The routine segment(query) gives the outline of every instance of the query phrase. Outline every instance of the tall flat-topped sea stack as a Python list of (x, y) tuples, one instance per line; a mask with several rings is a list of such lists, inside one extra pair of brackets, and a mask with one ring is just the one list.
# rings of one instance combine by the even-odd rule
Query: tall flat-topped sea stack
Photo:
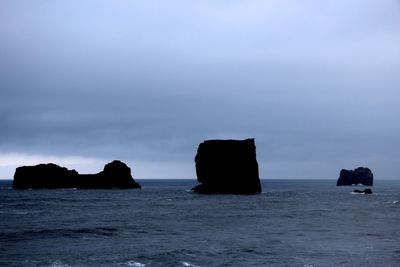
[(373, 175), (372, 171), (368, 168), (364, 167), (360, 167), (353, 170), (349, 170), (343, 169), (340, 171), (340, 175), (337, 181), (337, 186), (354, 185), (361, 184), (367, 186), (373, 186)]
[(41, 164), (34, 166), (28, 166), (18, 167), (14, 175), (13, 186), (14, 189), (26, 189), (30, 188), (34, 189), (47, 188), (71, 188), (94, 189), (100, 189), (119, 188), (123, 189), (130, 188), (142, 188), (139, 184), (135, 182), (131, 174), (131, 169), (123, 162), (115, 160), (113, 162), (106, 164), (102, 172), (95, 174), (79, 174), (77, 171), (68, 169), (51, 163), (47, 164)]
[(258, 164), (256, 158), (256, 149), (254, 139), (247, 139), (245, 140), (207, 140), (199, 145), (195, 159), (197, 179), (200, 184), (192, 189), (195, 192), (209, 194), (250, 194), (261, 193), (261, 186), (259, 177)]

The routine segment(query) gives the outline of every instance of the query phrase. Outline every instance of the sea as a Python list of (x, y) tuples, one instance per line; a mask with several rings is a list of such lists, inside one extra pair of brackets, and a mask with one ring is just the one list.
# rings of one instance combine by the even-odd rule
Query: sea
[(203, 195), (190, 192), (190, 188), (197, 184), (193, 179), (175, 179), (138, 180), (143, 189), (82, 190), (78, 189), (35, 190), (11, 190), (11, 181), (0, 181), (0, 266), (137, 266), (299, 266), (303, 267), (324, 266), (400, 266), (400, 181), (374, 180), (373, 195), (355, 194), (352, 190), (365, 188), (361, 186), (350, 186), (336, 187), (336, 180), (262, 180), (263, 193), (255, 195)]

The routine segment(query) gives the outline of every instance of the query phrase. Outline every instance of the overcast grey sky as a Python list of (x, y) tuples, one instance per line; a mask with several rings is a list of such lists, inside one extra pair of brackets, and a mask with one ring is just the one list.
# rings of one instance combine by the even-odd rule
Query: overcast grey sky
[(213, 1), (55, 0), (0, 0), (0, 179), (11, 179), (16, 166), (52, 161), (84, 173), (101, 171), (104, 163), (119, 158), (130, 165), (136, 178), (195, 178), (194, 157), (199, 143), (205, 139), (244, 138), (252, 137), (256, 139), (261, 178), (337, 178), (340, 169), (368, 166), (374, 171), (376, 179), (399, 179), (400, 153), (400, 0), (339, 0)]

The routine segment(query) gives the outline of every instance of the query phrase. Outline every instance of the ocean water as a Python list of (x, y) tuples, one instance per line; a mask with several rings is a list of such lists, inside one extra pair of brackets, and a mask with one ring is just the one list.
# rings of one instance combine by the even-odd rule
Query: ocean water
[(140, 190), (78, 190), (70, 189), (48, 190), (12, 190), (4, 180), (0, 185), (0, 266), (304, 266), (400, 266), (400, 181), (375, 181), (372, 195), (351, 194), (356, 187), (335, 187), (335, 180), (263, 180), (263, 193), (258, 195), (200, 195), (187, 191), (196, 184), (196, 180), (138, 180), (144, 188)]

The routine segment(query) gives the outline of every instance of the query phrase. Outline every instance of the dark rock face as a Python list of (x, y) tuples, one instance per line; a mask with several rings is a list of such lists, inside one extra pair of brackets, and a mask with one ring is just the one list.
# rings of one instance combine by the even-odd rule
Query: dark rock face
[(13, 186), (14, 189), (25, 189), (32, 188), (36, 189), (43, 188), (83, 188), (87, 189), (91, 188), (96, 189), (119, 188), (142, 188), (139, 184), (135, 182), (131, 174), (131, 169), (123, 162), (115, 160), (113, 162), (106, 164), (102, 172), (95, 174), (80, 174), (76, 171), (61, 167), (55, 164), (41, 164), (34, 166), (28, 166), (18, 167), (14, 175)]
[(197, 179), (200, 184), (193, 188), (192, 191), (200, 193), (211, 194), (252, 194), (262, 192), (259, 176), (258, 165), (256, 158), (256, 149), (254, 139), (247, 139), (245, 140), (209, 140), (205, 141), (199, 145), (195, 159)]
[(14, 175), (13, 188), (17, 189), (22, 188), (65, 188), (72, 187), (71, 185), (77, 183), (79, 175), (75, 170), (68, 170), (67, 168), (61, 167), (55, 164), (50, 163), (48, 164), (41, 164), (34, 166), (28, 166), (18, 167)]
[(360, 184), (368, 186), (373, 186), (373, 174), (369, 168), (361, 167), (358, 168), (354, 170), (348, 170), (342, 169), (340, 172), (340, 176), (337, 181), (337, 186), (349, 185), (353, 185)]

